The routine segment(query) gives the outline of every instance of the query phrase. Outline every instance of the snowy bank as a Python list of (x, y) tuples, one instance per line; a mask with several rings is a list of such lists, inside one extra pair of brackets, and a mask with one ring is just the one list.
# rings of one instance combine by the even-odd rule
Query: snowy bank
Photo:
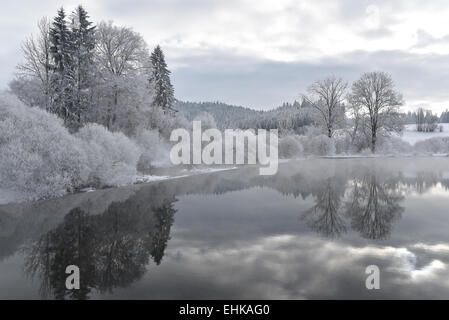
[[(28, 201), (56, 197), (88, 187), (98, 188), (120, 186), (135, 183), (135, 178), (138, 174), (137, 166), (143, 154), (153, 151), (119, 132), (111, 132), (101, 125), (95, 124), (88, 124), (73, 135), (69, 132), (61, 119), (39, 108), (27, 107), (15, 97), (6, 93), (0, 93), (0, 190), (7, 190), (2, 192), (1, 198), (14, 198), (14, 201)], [(162, 158), (147, 155), (145, 161), (149, 162)], [(153, 137), (152, 141), (159, 147), (158, 137)], [(145, 137), (149, 136), (148, 132)]]
[(434, 132), (417, 132), (416, 125), (412, 124), (408, 125), (405, 125), (403, 135), (395, 135), (399, 137), (404, 141), (409, 143), (413, 146), (418, 142), (427, 140), (433, 138), (438, 138), (449, 137), (449, 123), (443, 123), (439, 125), (441, 125), (443, 129), (443, 132), (440, 132), (438, 129)]

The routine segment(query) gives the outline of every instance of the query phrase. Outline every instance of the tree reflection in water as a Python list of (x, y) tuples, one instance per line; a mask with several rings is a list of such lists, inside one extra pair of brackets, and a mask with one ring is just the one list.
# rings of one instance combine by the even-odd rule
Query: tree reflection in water
[[(57, 299), (87, 299), (94, 288), (102, 293), (111, 291), (117, 287), (125, 287), (142, 277), (151, 257), (156, 264), (161, 263), (174, 219), (175, 210), (173, 206), (175, 198), (164, 199), (158, 207), (149, 207), (134, 197), (122, 203), (112, 203), (104, 213), (99, 215), (90, 215), (78, 207), (70, 211), (59, 226), (45, 234), (28, 249), (25, 271), (33, 277), (39, 277), (41, 284), (41, 295), (46, 296), (53, 296)], [(67, 290), (65, 286), (66, 277), (65, 270), (68, 265), (75, 265), (80, 268), (81, 290)]]
[(346, 232), (346, 228), (344, 220), (341, 215), (342, 202), (344, 195), (346, 182), (341, 179), (332, 177), (325, 180), (315, 192), (316, 202), (314, 206), (308, 210), (303, 214), (302, 218), (311, 229), (324, 236), (332, 238), (337, 237)]
[(312, 194), (315, 198), (315, 205), (301, 216), (312, 230), (326, 237), (335, 238), (340, 236), (347, 231), (348, 224), (364, 238), (375, 240), (388, 238), (391, 233), (393, 223), (399, 219), (404, 209), (400, 204), (403, 199), (397, 178), (384, 178), (376, 172), (364, 175), (360, 178), (346, 179), (338, 174), (320, 182)]
[(398, 190), (399, 188), (395, 181), (379, 179), (376, 175), (372, 174), (364, 176), (361, 180), (354, 180), (352, 190), (350, 193), (348, 201), (346, 204), (346, 214), (351, 220), (351, 225), (353, 229), (359, 232), (362, 237), (375, 240), (388, 238), (391, 233), (392, 226), (395, 221), (399, 219), (404, 209), (399, 203), (404, 199)]

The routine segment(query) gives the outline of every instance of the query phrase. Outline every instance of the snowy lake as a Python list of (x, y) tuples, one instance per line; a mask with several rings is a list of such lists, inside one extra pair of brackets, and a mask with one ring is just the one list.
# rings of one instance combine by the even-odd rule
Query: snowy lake
[[(258, 168), (250, 167), (120, 188), (72, 195), (52, 200), (0, 206), (0, 299), (26, 298), (113, 299), (221, 299), (406, 298), (449, 298), (449, 167), (447, 158), (387, 158), (383, 159), (326, 159), (294, 161), (281, 164), (276, 176), (258, 176)], [(65, 286), (65, 267), (76, 264), (81, 269), (81, 290), (68, 291)], [(376, 264), (380, 270), (380, 290), (367, 290), (365, 268)]]

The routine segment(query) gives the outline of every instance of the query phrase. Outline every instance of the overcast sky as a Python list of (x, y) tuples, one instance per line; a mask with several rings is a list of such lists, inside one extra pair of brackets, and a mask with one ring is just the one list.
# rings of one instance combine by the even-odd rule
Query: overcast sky
[(362, 72), (377, 70), (390, 72), (399, 90), (403, 92), (408, 108), (423, 106), (438, 111), (449, 108), (449, 3), (445, 0), (422, 1), (414, 0), (381, 1), (347, 0), (223, 0), (219, 1), (203, 0), (133, 0), (55, 1), (16, 0), (2, 3), (0, 37), (0, 88), (5, 88), (14, 74), (15, 65), (21, 60), (20, 45), (24, 38), (36, 31), (36, 22), (43, 16), (53, 17), (62, 4), (69, 12), (78, 4), (85, 6), (93, 21), (112, 20), (117, 24), (129, 26), (143, 35), (150, 46), (161, 45), (171, 70), (177, 99), (196, 101), (219, 101), (261, 109), (273, 108), (285, 101), (294, 101), (314, 81), (331, 74), (338, 75), (352, 83)]

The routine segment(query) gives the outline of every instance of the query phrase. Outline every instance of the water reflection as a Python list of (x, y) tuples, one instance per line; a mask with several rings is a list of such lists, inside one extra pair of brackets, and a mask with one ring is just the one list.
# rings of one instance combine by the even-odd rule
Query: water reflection
[(336, 238), (347, 232), (348, 224), (363, 237), (371, 240), (386, 239), (390, 235), (393, 223), (399, 219), (404, 209), (399, 203), (405, 198), (401, 193), (398, 178), (385, 177), (380, 174), (369, 173), (359, 177), (347, 177), (337, 174), (318, 183), (316, 187), (312, 189), (312, 194), (315, 198), (315, 205), (303, 213), (302, 218), (310, 228), (319, 234), (331, 238)]
[[(161, 262), (170, 236), (170, 229), (174, 220), (175, 209), (173, 208), (174, 198), (164, 199), (162, 204), (157, 207), (153, 207), (150, 202), (140, 201), (139, 194), (121, 203), (113, 202), (102, 215), (90, 215), (78, 207), (73, 209), (64, 217), (64, 221), (55, 228), (43, 235), (26, 250), (26, 256), (25, 269), (28, 274), (39, 279), (41, 284), (40, 291), (43, 296), (52, 296), (57, 299), (87, 299), (93, 288), (101, 292), (110, 292), (117, 287), (125, 287), (142, 277), (146, 270), (150, 257), (158, 266)], [(68, 265), (77, 265), (80, 269), (81, 286), (80, 290), (67, 290), (65, 286), (66, 275), (65, 270)]]
[(398, 190), (398, 180), (394, 179), (385, 180), (372, 174), (364, 176), (361, 180), (354, 180), (350, 193), (348, 202), (346, 204), (347, 215), (351, 220), (351, 225), (353, 229), (358, 231), (362, 237), (369, 239), (385, 239), (390, 235), (393, 223), (400, 218), (404, 208), (399, 205), (404, 198)]
[(324, 236), (332, 238), (340, 236), (342, 233), (346, 233), (347, 229), (342, 210), (347, 182), (340, 176), (329, 177), (319, 185), (313, 193), (315, 196), (315, 205), (306, 211), (302, 216), (302, 218), (311, 229)]
[[(232, 266), (244, 265), (249, 257), (275, 265), (278, 276), (272, 279), (286, 278), (297, 271), (284, 269), (306, 259), (310, 260), (306, 276), (300, 278), (312, 277), (317, 267), (314, 263), (315, 252), (325, 244), (330, 244), (342, 254), (353, 245), (348, 239), (353, 236), (368, 242), (374, 240), (392, 246), (389, 241), (398, 222), (406, 215), (406, 203), (412, 194), (429, 195), (435, 187), (448, 189), (449, 183), (445, 161), (435, 161), (431, 167), (414, 162), (413, 168), (407, 168), (402, 161), (360, 162), (318, 160), (284, 164), (275, 177), (260, 177), (256, 168), (198, 176), (152, 184), (73, 195), (63, 198), (18, 205), (0, 206), (0, 262), (18, 252), (24, 253), (24, 270), (31, 278), (39, 280), (41, 295), (59, 299), (85, 299), (114, 292), (119, 288), (127, 288), (143, 279), (150, 266), (167, 266), (167, 248), (170, 244), (175, 257), (168, 262), (172, 266), (179, 259), (193, 263), (194, 269), (202, 270), (205, 274), (210, 271), (199, 261), (205, 257), (205, 248), (218, 248), (208, 263), (214, 261), (221, 265), (212, 265), (211, 269), (221, 269), (225, 273)], [(81, 273), (81, 290), (70, 291), (65, 289), (65, 267), (72, 264), (79, 266)], [(391, 248), (380, 249), (367, 246), (365, 251), (355, 245), (351, 252), (354, 263), (359, 261), (354, 252), (361, 255), (367, 252), (385, 255)], [(175, 221), (175, 213), (182, 221), (177, 243), (169, 242)], [(263, 263), (259, 262), (256, 267), (261, 270), (260, 283), (269, 278)], [(246, 278), (236, 270), (232, 277), (239, 277), (242, 284), (255, 278), (251, 275)], [(286, 262), (270, 261), (281, 248)], [(278, 195), (277, 202), (270, 203), (264, 189)], [(272, 206), (265, 212), (256, 212), (257, 204)], [(170, 271), (158, 271), (158, 276), (164, 276), (171, 277)], [(296, 225), (291, 223), (290, 215), (301, 218)], [(323, 259), (328, 260), (333, 253), (323, 250)], [(306, 239), (307, 243), (295, 245), (296, 239)], [(304, 231), (304, 227), (313, 231), (312, 235)], [(170, 297), (176, 295), (176, 289), (172, 289)], [(191, 210), (186, 209), (189, 202), (193, 206)], [(404, 254), (403, 249), (397, 249), (398, 254)], [(414, 255), (406, 251), (407, 258)], [(223, 204), (219, 199), (228, 199)], [(224, 266), (234, 260), (229, 267)], [(261, 252), (266, 256), (258, 257)]]

